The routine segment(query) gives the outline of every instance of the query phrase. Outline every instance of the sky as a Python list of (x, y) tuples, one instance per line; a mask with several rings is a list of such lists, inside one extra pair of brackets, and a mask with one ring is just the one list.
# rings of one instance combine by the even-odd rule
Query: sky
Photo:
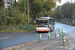
[[(58, 6), (62, 5), (67, 2), (71, 2), (71, 0), (61, 0), (61, 3), (57, 2), (56, 2)], [(75, 2), (75, 0), (72, 0), (72, 2)], [(19, 0), (15, 0), (17, 1)]]
[[(67, 2), (71, 2), (71, 0), (61, 0), (61, 3), (57, 2), (55, 3), (59, 6), (60, 6)], [(72, 0), (72, 2), (75, 2), (75, 0)], [(19, 0), (15, 0), (17, 1)], [(7, 5), (7, 4), (6, 3), (6, 5)]]
[[(61, 3), (57, 2), (56, 2), (58, 6), (62, 5), (67, 2), (71, 2), (71, 0), (61, 0)], [(75, 2), (75, 0), (72, 0), (72, 2)], [(17, 1), (19, 0), (15, 0)]]
[[(62, 5), (67, 2), (71, 2), (71, 0), (61, 0), (61, 3), (57, 2), (56, 2), (58, 6)], [(72, 0), (72, 2), (75, 2), (75, 0)]]

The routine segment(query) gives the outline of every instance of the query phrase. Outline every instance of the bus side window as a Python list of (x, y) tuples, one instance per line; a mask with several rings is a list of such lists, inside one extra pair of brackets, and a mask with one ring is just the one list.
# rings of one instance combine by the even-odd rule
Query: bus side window
[(53, 19), (49, 19), (49, 24), (52, 24), (53, 23)]
[(55, 20), (53, 18), (53, 25), (55, 25)]
[(49, 25), (51, 23), (49, 18)]
[(49, 24), (51, 24), (51, 20), (49, 18)]

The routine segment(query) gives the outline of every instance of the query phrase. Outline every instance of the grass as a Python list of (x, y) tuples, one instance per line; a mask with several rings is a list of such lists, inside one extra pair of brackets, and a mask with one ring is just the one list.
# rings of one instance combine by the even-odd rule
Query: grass
[(61, 21), (55, 21), (57, 22), (69, 25), (73, 25), (72, 24), (60, 22)]
[(75, 22), (75, 20), (71, 20), (74, 22)]
[[(69, 21), (71, 20), (67, 19), (62, 19), (62, 21), (70, 22)], [(72, 22), (75, 22), (75, 20), (72, 20)]]
[(6, 29), (4, 30), (0, 30), (0, 32), (29, 32), (26, 30), (20, 29), (10, 30)]
[[(28, 30), (24, 28), (14, 27), (15, 26), (7, 28), (3, 26), (1, 26), (0, 32), (28, 32)], [(33, 25), (29, 25), (29, 31), (35, 30), (35, 26)], [(19, 26), (22, 27), (24, 26)], [(2, 28), (3, 28), (3, 29), (2, 30)]]
[[(73, 25), (69, 23), (66, 23), (72, 21), (68, 19), (62, 19), (61, 18), (62, 22), (61, 21), (57, 21), (57, 22), (65, 24), (69, 25)], [(71, 22), (75, 22), (75, 20), (71, 20), (73, 21)], [(64, 22), (65, 23), (63, 23), (63, 22)]]
[(13, 47), (11, 50), (15, 50)]

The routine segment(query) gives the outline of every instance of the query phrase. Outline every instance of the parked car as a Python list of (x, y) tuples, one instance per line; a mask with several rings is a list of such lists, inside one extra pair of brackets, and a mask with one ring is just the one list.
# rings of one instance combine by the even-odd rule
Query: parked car
[(75, 22), (74, 23), (73, 21), (72, 26), (75, 26)]

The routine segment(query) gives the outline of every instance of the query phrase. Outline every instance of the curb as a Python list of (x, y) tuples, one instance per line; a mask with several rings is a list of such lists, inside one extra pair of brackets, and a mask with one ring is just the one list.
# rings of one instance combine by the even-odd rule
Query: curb
[[(24, 44), (20, 45), (7, 48), (3, 49), (4, 50), (10, 50), (20, 48), (27, 46), (34, 45), (35, 44), (39, 45), (38, 43), (43, 43), (41, 44), (40, 45), (41, 45), (48, 42), (45, 42), (48, 41), (49, 42), (51, 40), (55, 39), (54, 37), (53, 39), (49, 39), (49, 41), (48, 40), (43, 40), (40, 42), (41, 41), (36, 41), (30, 42), (32, 43), (27, 42)], [(62, 41), (61, 40), (61, 42), (62, 42)]]
[(37, 42), (33, 42), (31, 43), (27, 42), (24, 44), (20, 45), (7, 48), (3, 49), (4, 50), (10, 50), (18, 48), (20, 48), (31, 45), (36, 43)]
[(67, 42), (69, 46), (69, 48), (70, 50), (74, 48), (75, 46), (71, 39), (70, 39), (69, 35), (65, 35), (66, 37)]
[[(5, 31), (8, 33), (28, 33), (28, 31), (13, 31), (9, 32), (11, 31)], [(33, 31), (35, 30), (31, 30), (29, 32)], [(3, 33), (3, 31), (0, 31), (1, 32)]]

